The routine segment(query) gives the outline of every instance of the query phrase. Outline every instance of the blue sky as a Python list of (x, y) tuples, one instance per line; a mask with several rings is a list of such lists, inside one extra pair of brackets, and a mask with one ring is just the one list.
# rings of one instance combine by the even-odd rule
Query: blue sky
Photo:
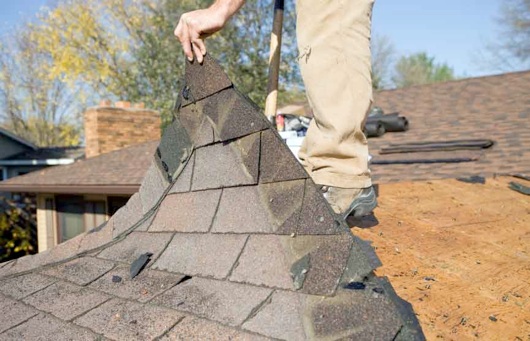
[[(495, 21), (502, 0), (376, 0), (373, 19), (373, 34), (388, 36), (393, 43), (398, 55), (415, 53), (423, 51), (434, 57), (439, 62), (446, 62), (455, 69), (457, 76), (476, 76), (493, 73), (479, 64), (477, 58), (486, 43), (497, 37), (497, 27)], [(46, 0), (0, 0), (0, 32), (23, 20), (31, 19), (39, 8), (50, 2)]]

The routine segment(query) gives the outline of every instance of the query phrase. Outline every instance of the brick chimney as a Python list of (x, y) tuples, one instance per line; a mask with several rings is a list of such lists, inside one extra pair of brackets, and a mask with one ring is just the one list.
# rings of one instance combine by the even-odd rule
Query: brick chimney
[(116, 102), (113, 107), (110, 101), (104, 99), (98, 107), (90, 108), (84, 113), (85, 142), (86, 146), (85, 151), (87, 159), (89, 158), (119, 149), (141, 143), (160, 139), (161, 134), (160, 129), (161, 121), (159, 113), (153, 110), (145, 109), (143, 103), (133, 104), (124, 101)]

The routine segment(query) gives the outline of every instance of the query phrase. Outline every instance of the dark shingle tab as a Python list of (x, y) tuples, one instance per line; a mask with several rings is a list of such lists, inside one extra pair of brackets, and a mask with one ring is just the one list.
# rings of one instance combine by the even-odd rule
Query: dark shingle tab
[(318, 189), (311, 179), (307, 179), (306, 182), (304, 197), (297, 234), (305, 235), (306, 234), (314, 234), (318, 235), (323, 234), (334, 234), (346, 231), (346, 228), (340, 224), (328, 203), (327, 203)]
[(160, 171), (168, 181), (172, 181), (174, 175), (181, 165), (183, 160), (185, 160), (191, 153), (192, 142), (191, 142), (187, 132), (177, 119), (175, 120), (166, 127), (155, 154), (155, 159)]
[(271, 129), (262, 132), (261, 152), (260, 163), (260, 183), (265, 183), (300, 179), (304, 179), (308, 177), (308, 175), (278, 134)]
[(387, 295), (374, 293), (372, 286), (362, 290), (339, 290), (335, 296), (322, 300), (314, 296), (307, 296), (305, 305), (314, 327), (314, 338), (323, 339), (334, 339), (345, 338), (353, 340), (393, 340), (398, 333), (403, 323), (394, 305)]
[(232, 86), (232, 83), (217, 63), (208, 55), (206, 55), (203, 63), (199, 64), (196, 60), (192, 62), (186, 61), (185, 86), (181, 93), (183, 106), (189, 103), (195, 102), (212, 95), (222, 90)]
[(202, 113), (211, 119), (216, 135), (223, 141), (231, 140), (263, 130), (268, 129), (271, 125), (260, 111), (258, 107), (246, 99), (233, 88), (229, 88), (205, 99), (202, 109)]

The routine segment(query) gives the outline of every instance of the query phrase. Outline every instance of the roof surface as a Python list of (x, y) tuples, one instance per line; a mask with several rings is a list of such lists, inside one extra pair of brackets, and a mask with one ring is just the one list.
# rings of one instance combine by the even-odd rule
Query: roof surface
[[(319, 339), (326, 340), (423, 340), (423, 335), (410, 306), (396, 295), (387, 279), (375, 277), (373, 271), (380, 263), (369, 245), (351, 234), (346, 223), (335, 215), (289, 150), (256, 107), (236, 91), (215, 62), (207, 57), (203, 66), (187, 63), (186, 86), (181, 95), (181, 108), (176, 119), (165, 131), (139, 192), (103, 226), (69, 241), (48, 252), (0, 265), (0, 303), (6, 316), (0, 322), (0, 339), (97, 339), (103, 337), (122, 340), (161, 338), (167, 340), (185, 339), (246, 340), (284, 339), (291, 340)], [(141, 258), (148, 263), (136, 278), (131, 279), (130, 270), (142, 268)]]
[(2, 134), (6, 136), (20, 144), (24, 145), (32, 149), (37, 149), (37, 147), (35, 145), (28, 141), (16, 135), (8, 130), (1, 127), (0, 128), (0, 134)]
[(152, 156), (159, 141), (154, 141), (137, 145), (76, 162), (70, 165), (51, 167), (7, 180), (0, 183), (2, 190), (24, 191), (27, 187), (27, 192), (72, 193), (101, 193), (132, 194), (138, 191), (138, 186), (141, 182), (152, 160)]
[(398, 143), (471, 139), (492, 139), (496, 143), (492, 148), (483, 151), (478, 161), (459, 163), (446, 163), (399, 165), (371, 165), (375, 181), (382, 183), (409, 180), (438, 179), (477, 174), (488, 176), (498, 173), (530, 173), (530, 95), (530, 71), (494, 76), (465, 79), (456, 81), (378, 92), (375, 96), (375, 105), (380, 107), (387, 113), (398, 112), (409, 120), (410, 130), (403, 133), (388, 133), (379, 138), (369, 139), (370, 153), (377, 159), (379, 149), (391, 143)]
[(76, 160), (84, 156), (84, 147), (49, 147), (47, 148), (38, 148), (34, 150), (26, 151), (15, 155), (5, 159), (6, 160), (37, 160), (60, 159), (72, 159)]
[[(479, 160), (474, 162), (395, 165), (371, 165), (374, 180), (379, 183), (413, 180), (438, 179), (477, 174), (490, 175), (497, 173), (530, 173), (530, 96), (530, 71), (454, 81), (378, 92), (375, 97), (375, 104), (381, 107), (388, 113), (398, 111), (409, 120), (412, 129), (403, 133), (388, 133), (379, 138), (369, 138), (370, 153), (377, 158), (379, 149), (391, 143), (399, 143), (429, 141), (440, 141), (475, 138), (496, 140), (495, 146), (489, 150), (462, 154)], [(110, 188), (117, 188), (125, 194), (130, 194), (136, 191), (151, 161), (150, 157), (156, 146), (156, 141), (117, 151), (108, 156), (103, 155), (78, 162), (71, 166), (52, 168), (10, 179), (1, 183), (0, 188), (7, 191), (12, 189), (16, 191), (26, 188), (31, 192), (49, 192), (52, 185), (62, 192), (89, 190), (101, 193)], [(137, 156), (131, 158), (131, 152)], [(418, 157), (412, 153), (409, 157)], [(100, 174), (96, 178), (91, 174)]]

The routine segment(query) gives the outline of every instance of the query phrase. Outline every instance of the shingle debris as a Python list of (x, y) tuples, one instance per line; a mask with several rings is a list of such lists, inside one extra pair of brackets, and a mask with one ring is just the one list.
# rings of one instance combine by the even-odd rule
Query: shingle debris
[(131, 279), (133, 279), (143, 270), (146, 265), (150, 260), (152, 255), (154, 254), (148, 252), (141, 255), (131, 264), (130, 271), (130, 275)]
[(515, 191), (525, 195), (530, 195), (530, 187), (524, 185), (520, 183), (511, 181), (509, 185), (509, 188)]
[(75, 238), (49, 251), (0, 266), (0, 306), (11, 312), (0, 323), (0, 339), (51, 339), (55, 338), (96, 340), (104, 337), (117, 340), (144, 339), (208, 339), (231, 338), (245, 340), (283, 339), (288, 340), (340, 339), (373, 340), (425, 340), (411, 306), (396, 295), (388, 281), (373, 275), (380, 263), (371, 246), (351, 234), (346, 223), (335, 215), (313, 182), (254, 104), (237, 92), (218, 64), (208, 54), (203, 64), (187, 63), (185, 90), (179, 94), (180, 100), (174, 120), (166, 130), (139, 191), (122, 210), (98, 230)]

